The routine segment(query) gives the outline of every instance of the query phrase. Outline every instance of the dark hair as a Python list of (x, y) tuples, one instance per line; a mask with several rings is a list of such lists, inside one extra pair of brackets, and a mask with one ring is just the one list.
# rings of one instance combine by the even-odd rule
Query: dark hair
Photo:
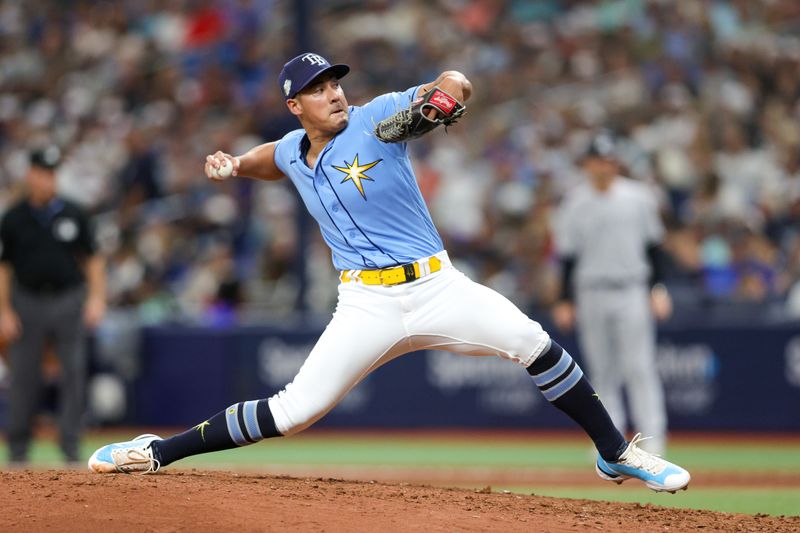
[(33, 150), (30, 155), (30, 165), (48, 169), (53, 169), (57, 168), (61, 161), (61, 150), (55, 145), (51, 145)]

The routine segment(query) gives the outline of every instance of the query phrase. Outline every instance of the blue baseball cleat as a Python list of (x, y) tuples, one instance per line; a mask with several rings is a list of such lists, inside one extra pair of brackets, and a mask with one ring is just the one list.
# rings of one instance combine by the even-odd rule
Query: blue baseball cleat
[(603, 479), (619, 484), (628, 479), (635, 478), (642, 480), (647, 487), (657, 492), (665, 491), (673, 493), (679, 490), (686, 490), (691, 479), (689, 472), (682, 468), (636, 446), (643, 439), (640, 434), (636, 434), (620, 457), (616, 462), (608, 462), (599, 456), (596, 465), (596, 473)]
[(152, 434), (143, 434), (130, 441), (106, 445), (96, 450), (88, 460), (88, 467), (90, 471), (98, 473), (130, 473), (134, 472), (145, 473), (155, 473), (160, 467), (159, 462), (154, 458), (150, 444), (156, 440), (162, 440), (159, 436)]

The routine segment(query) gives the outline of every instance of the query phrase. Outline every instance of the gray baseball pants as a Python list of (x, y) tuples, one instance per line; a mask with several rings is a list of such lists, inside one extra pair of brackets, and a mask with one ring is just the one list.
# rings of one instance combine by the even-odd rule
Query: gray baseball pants
[(632, 283), (619, 286), (579, 287), (577, 293), (577, 306), (578, 338), (589, 379), (617, 427), (623, 430), (628, 427), (623, 394), (623, 388), (626, 394), (629, 408), (629, 420), (634, 430), (653, 438), (644, 442), (643, 447), (654, 453), (663, 453), (666, 442), (667, 418), (662, 384), (658, 375), (655, 359), (655, 327), (650, 308), (649, 291), (644, 284)]
[(84, 287), (73, 288), (57, 294), (35, 294), (15, 284), (12, 295), (12, 304), (20, 319), (22, 326), (21, 336), (10, 346), (10, 371), (9, 408), (7, 434), (11, 461), (26, 461), (32, 435), (34, 419), (41, 404), (42, 363), (46, 342), (51, 341), (60, 364), (59, 403), (58, 424), (60, 436), (60, 446), (66, 460), (73, 461), (78, 459), (84, 399), (84, 386), (86, 378), (86, 356), (83, 317), (82, 313), (86, 292)]

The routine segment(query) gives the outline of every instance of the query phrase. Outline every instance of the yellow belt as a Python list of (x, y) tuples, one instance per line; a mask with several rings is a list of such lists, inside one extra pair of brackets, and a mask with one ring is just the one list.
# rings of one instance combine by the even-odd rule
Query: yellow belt
[[(410, 282), (418, 279), (423, 276), (419, 261), (407, 264), (396, 267), (376, 270), (350, 270), (342, 271), (340, 275), (340, 279), (343, 283), (359, 281), (367, 285), (379, 285), (390, 286)], [(441, 270), (442, 262), (438, 257), (433, 256), (428, 259), (429, 273), (433, 273)]]

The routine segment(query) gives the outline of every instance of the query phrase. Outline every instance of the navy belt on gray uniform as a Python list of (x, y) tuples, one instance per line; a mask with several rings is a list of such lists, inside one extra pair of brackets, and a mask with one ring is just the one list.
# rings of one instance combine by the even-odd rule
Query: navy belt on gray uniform
[(629, 279), (625, 280), (598, 280), (580, 284), (578, 288), (581, 290), (622, 290), (633, 287), (645, 285), (645, 281), (637, 279)]

